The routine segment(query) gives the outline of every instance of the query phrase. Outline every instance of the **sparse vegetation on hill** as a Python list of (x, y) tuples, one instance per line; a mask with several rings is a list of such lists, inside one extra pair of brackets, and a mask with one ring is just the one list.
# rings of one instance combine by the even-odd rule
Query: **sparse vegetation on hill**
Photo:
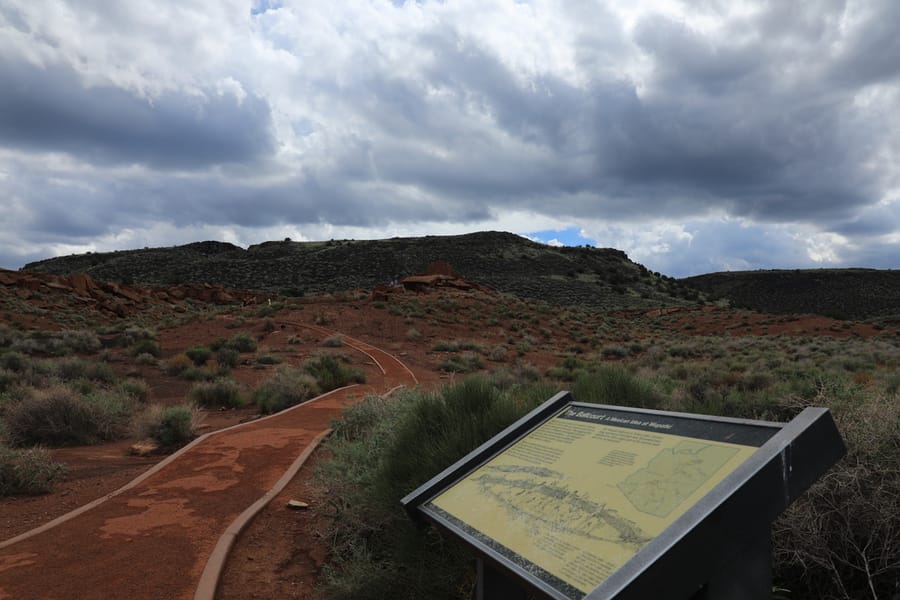
[(370, 288), (421, 272), (432, 262), (448, 262), (463, 278), (477, 284), (525, 298), (541, 299), (556, 304), (576, 304), (610, 309), (686, 305), (699, 299), (697, 291), (675, 280), (650, 271), (628, 259), (624, 252), (607, 248), (546, 246), (509, 233), (484, 232), (455, 236), (432, 236), (369, 241), (335, 240), (324, 242), (267, 242), (244, 249), (220, 242), (203, 242), (168, 248), (155, 248), (53, 258), (25, 265), (26, 270), (63, 275), (85, 273), (96, 279), (153, 285), (213, 283), (231, 288), (265, 290), (289, 296)]
[(778, 270), (714, 273), (687, 278), (680, 281), (714, 298), (727, 298), (734, 306), (772, 314), (820, 314), (834, 318), (859, 320), (892, 317), (900, 320), (900, 270), (848, 269), (820, 269), (816, 270)]

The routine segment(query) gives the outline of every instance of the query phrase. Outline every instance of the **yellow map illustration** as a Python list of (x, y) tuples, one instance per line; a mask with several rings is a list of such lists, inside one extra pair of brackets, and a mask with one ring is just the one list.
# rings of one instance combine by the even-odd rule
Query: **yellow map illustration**
[(633, 506), (642, 512), (660, 517), (666, 517), (712, 476), (738, 452), (738, 448), (718, 445), (696, 441), (682, 441), (672, 448), (660, 451), (646, 467), (631, 474), (618, 485)]

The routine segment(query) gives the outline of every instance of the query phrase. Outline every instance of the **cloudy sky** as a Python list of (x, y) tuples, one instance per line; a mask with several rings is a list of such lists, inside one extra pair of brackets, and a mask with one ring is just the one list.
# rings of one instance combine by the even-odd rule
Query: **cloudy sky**
[(617, 247), (652, 269), (675, 277), (721, 270), (859, 266), (900, 269), (900, 2), (893, 0), (652, 1), (550, 0), (115, 0), (0, 0), (0, 267), (17, 269), (30, 261), (70, 253), (174, 245), (209, 239), (248, 245), (268, 240), (364, 239), (502, 229), (546, 242)]

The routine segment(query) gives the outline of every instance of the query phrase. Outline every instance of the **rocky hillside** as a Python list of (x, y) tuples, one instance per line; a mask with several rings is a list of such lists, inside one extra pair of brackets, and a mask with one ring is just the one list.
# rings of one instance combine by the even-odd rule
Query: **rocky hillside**
[(704, 292), (712, 298), (727, 298), (736, 306), (767, 313), (786, 314), (820, 314), (835, 318), (860, 320), (895, 316), (900, 318), (900, 271), (864, 269), (824, 269), (820, 270), (778, 270), (716, 273), (687, 278), (681, 281)]
[(423, 272), (431, 262), (448, 261), (459, 276), (473, 283), (499, 291), (560, 304), (577, 304), (612, 309), (684, 305), (698, 300), (697, 292), (673, 279), (649, 271), (618, 250), (587, 247), (549, 247), (509, 233), (483, 232), (456, 236), (432, 236), (369, 241), (339, 240), (320, 242), (294, 242), (289, 240), (263, 243), (245, 249), (226, 243), (207, 241), (182, 246), (77, 255), (55, 258), (28, 264), (24, 269), (60, 275), (85, 273), (97, 280), (160, 286), (204, 283), (239, 289), (263, 290), (290, 295), (370, 288)]

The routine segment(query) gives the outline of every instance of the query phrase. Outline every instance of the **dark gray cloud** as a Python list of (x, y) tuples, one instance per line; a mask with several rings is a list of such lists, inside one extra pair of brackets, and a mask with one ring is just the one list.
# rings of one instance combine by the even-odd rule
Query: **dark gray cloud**
[(0, 145), (24, 150), (65, 152), (91, 163), (139, 163), (161, 168), (195, 169), (222, 163), (251, 163), (266, 157), (272, 152), (274, 143), (268, 106), (264, 99), (250, 95), (239, 100), (234, 94), (221, 94), (209, 89), (200, 94), (166, 92), (154, 97), (141, 97), (133, 92), (114, 86), (86, 86), (71, 68), (60, 64), (39, 68), (19, 61), (0, 59), (0, 136)]

